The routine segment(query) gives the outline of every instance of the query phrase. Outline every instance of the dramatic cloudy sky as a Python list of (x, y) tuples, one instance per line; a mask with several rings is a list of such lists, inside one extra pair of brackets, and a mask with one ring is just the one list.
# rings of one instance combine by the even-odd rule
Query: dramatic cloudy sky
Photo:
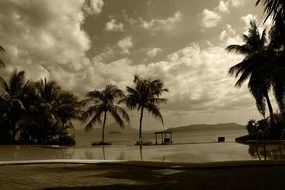
[[(245, 32), (251, 18), (256, 18), (262, 23), (262, 7), (255, 7), (255, 0), (87, 0), (0, 0), (0, 43), (7, 51), (3, 58), (7, 65), (5, 73), (12, 72), (15, 68), (26, 71), (27, 78), (32, 79), (46, 78), (57, 81), (64, 89), (70, 90), (80, 96), (93, 89), (99, 89), (110, 83), (115, 84), (124, 89), (127, 85), (131, 85), (135, 73), (145, 77), (158, 78), (162, 80), (170, 91), (166, 96), (169, 100), (168, 104), (160, 106), (165, 120), (166, 127), (197, 123), (210, 123), (235, 122), (244, 124), (249, 118), (261, 118), (255, 108), (255, 104), (246, 87), (239, 89), (233, 87), (235, 80), (227, 74), (228, 68), (240, 61), (241, 57), (226, 53), (225, 48), (228, 44), (240, 43), (240, 35)], [(159, 123), (152, 120), (149, 114), (145, 119), (146, 127), (154, 126), (161, 127)], [(138, 113), (132, 112), (133, 123), (137, 123)]]

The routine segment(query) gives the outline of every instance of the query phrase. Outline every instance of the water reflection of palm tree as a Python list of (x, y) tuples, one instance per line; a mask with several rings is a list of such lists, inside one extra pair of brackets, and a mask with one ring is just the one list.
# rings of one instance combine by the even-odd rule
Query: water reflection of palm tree
[(102, 150), (103, 160), (106, 160), (105, 147), (106, 146), (102, 146)]
[(143, 161), (143, 146), (141, 144), (139, 147), (140, 157), (140, 161)]

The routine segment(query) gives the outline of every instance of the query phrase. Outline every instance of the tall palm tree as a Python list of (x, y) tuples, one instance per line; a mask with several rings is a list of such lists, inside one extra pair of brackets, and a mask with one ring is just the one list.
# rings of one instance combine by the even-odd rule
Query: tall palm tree
[(270, 89), (272, 79), (269, 70), (270, 70), (270, 66), (268, 58), (267, 44), (266, 29), (260, 34), (257, 26), (255, 21), (251, 21), (249, 30), (248, 35), (242, 35), (244, 43), (243, 45), (231, 45), (226, 48), (229, 52), (234, 52), (243, 55), (244, 59), (239, 63), (233, 66), (229, 70), (230, 75), (235, 75), (235, 77), (239, 77), (235, 85), (236, 87), (240, 87), (249, 78), (248, 87), (250, 92), (256, 100), (256, 104), (259, 111), (265, 117), (265, 104), (267, 103), (270, 115), (272, 121), (274, 121), (273, 111), (271, 103), (269, 97), (268, 93)]
[(162, 93), (167, 92), (168, 92), (168, 88), (164, 88), (164, 83), (159, 80), (144, 79), (136, 75), (135, 74), (134, 80), (135, 86), (134, 88), (127, 86), (127, 91), (128, 93), (126, 97), (121, 100), (121, 102), (124, 102), (132, 111), (132, 109), (136, 109), (140, 111), (139, 132), (139, 138), (138, 142), (141, 146), (142, 142), (142, 122), (144, 114), (145, 109), (149, 112), (155, 117), (158, 117), (161, 121), (163, 125), (163, 118), (158, 106), (158, 104), (163, 103), (164, 103), (168, 100), (160, 97)]
[(86, 102), (88, 106), (87, 110), (83, 113), (82, 118), (83, 121), (89, 120), (86, 126), (85, 127), (86, 131), (92, 128), (94, 124), (98, 123), (102, 123), (101, 120), (102, 116), (103, 118), (102, 131), (102, 139), (101, 143), (104, 144), (105, 142), (105, 128), (107, 116), (107, 114), (110, 114), (114, 120), (118, 123), (120, 127), (123, 127), (125, 122), (129, 122), (129, 117), (126, 111), (120, 106), (117, 103), (118, 98), (120, 98), (124, 97), (124, 95), (123, 91), (116, 86), (114, 85), (106, 85), (105, 89), (101, 90), (97, 90), (91, 91), (86, 94), (86, 98), (85, 102)]

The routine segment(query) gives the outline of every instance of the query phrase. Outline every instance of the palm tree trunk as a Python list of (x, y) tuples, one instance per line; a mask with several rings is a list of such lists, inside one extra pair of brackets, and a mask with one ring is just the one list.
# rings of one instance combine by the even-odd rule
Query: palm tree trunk
[(143, 116), (144, 108), (142, 105), (141, 110), (140, 119), (139, 134), (139, 145), (143, 144), (142, 143), (142, 122)]
[(104, 143), (105, 129), (106, 117), (107, 111), (104, 112), (104, 117), (102, 127), (102, 143)]
[(265, 96), (267, 103), (270, 115), (271, 121), (272, 123), (276, 122), (274, 120), (274, 115), (272, 106), (267, 92), (266, 91)]

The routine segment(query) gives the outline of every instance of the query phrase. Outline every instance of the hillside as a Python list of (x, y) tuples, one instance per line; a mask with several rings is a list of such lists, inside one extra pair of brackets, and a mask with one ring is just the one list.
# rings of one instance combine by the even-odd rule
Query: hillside
[(234, 123), (222, 123), (218, 124), (197, 124), (185, 126), (175, 127), (174, 128), (170, 128), (164, 131), (178, 132), (182, 132), (197, 131), (204, 131), (221, 130), (235, 130), (244, 129), (246, 128), (242, 125)]
[[(119, 127), (119, 125), (115, 123), (110, 123), (112, 124), (106, 125), (105, 130), (105, 134), (111, 133), (116, 134), (126, 134), (126, 133), (128, 134), (137, 133), (137, 130), (133, 128), (129, 125), (128, 125), (123, 128)], [(101, 126), (94, 126), (90, 131), (90, 133), (100, 133), (100, 135), (102, 130)], [(77, 131), (84, 131), (84, 129), (77, 129)]]

